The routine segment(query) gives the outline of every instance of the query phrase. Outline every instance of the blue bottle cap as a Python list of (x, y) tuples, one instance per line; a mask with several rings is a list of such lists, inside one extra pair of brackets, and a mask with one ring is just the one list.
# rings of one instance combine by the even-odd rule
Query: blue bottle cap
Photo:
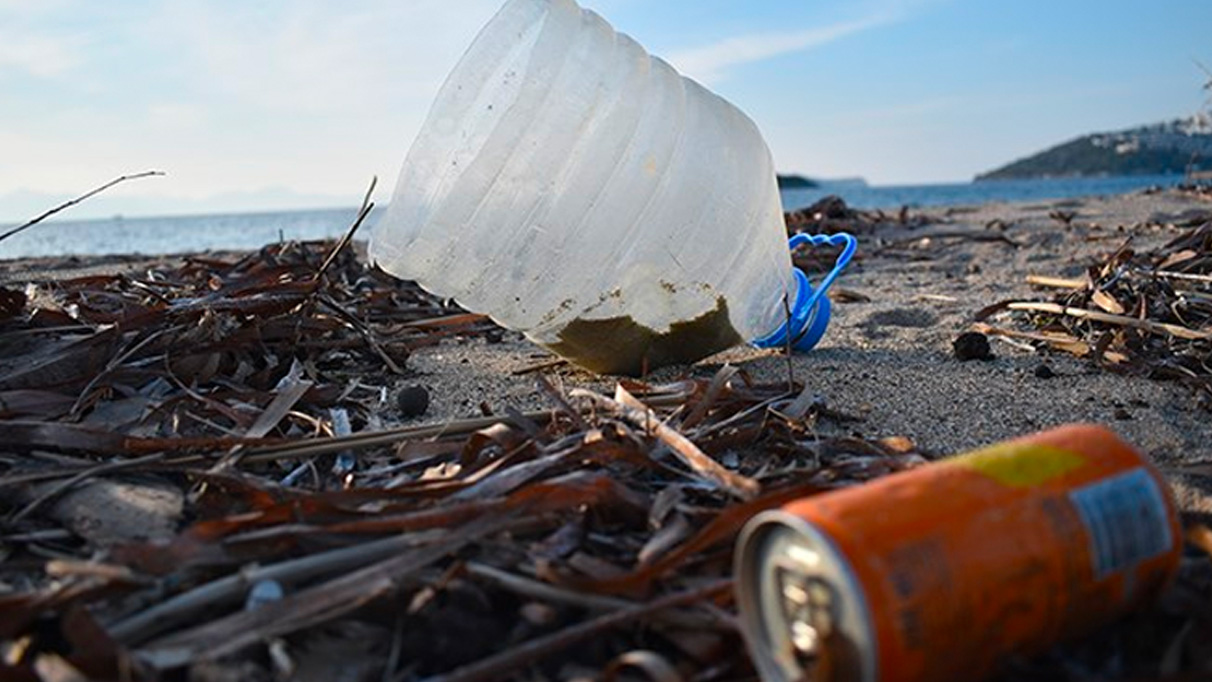
[(844, 247), (831, 271), (824, 277), (816, 288), (812, 287), (806, 275), (799, 269), (792, 267), (797, 284), (796, 298), (790, 308), (790, 317), (771, 334), (753, 341), (753, 345), (762, 348), (786, 347), (789, 333), (792, 347), (797, 351), (806, 352), (812, 349), (825, 334), (831, 315), (831, 302), (825, 294), (833, 282), (850, 261), (857, 248), (857, 239), (848, 233), (838, 233), (831, 235), (814, 235), (798, 234), (789, 239), (789, 246), (792, 251), (802, 245), (809, 244), (815, 246), (825, 244)]

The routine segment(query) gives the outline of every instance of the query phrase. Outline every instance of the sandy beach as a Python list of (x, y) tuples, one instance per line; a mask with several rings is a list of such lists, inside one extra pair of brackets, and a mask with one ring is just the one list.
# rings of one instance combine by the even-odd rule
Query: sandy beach
[[(952, 344), (980, 324), (1030, 334), (1033, 327), (1021, 313), (1000, 312), (978, 321), (978, 312), (1004, 300), (1050, 302), (1057, 291), (1028, 282), (1030, 276), (1075, 280), (1128, 243), (1140, 253), (1162, 246), (1212, 222), (1212, 203), (1204, 195), (1169, 191), (1035, 203), (1001, 203), (904, 212), (864, 213), (853, 222), (861, 244), (857, 257), (831, 291), (835, 317), (822, 343), (814, 351), (789, 357), (780, 351), (737, 347), (690, 365), (665, 367), (642, 379), (652, 386), (693, 378), (702, 386), (727, 365), (740, 371), (734, 381), (772, 387), (792, 381), (813, 397), (812, 417), (800, 425), (820, 443), (898, 443), (897, 448), (935, 459), (1067, 422), (1105, 423), (1155, 460), (1172, 483), (1188, 523), (1212, 519), (1212, 406), (1205, 391), (1177, 382), (1150, 379), (1122, 366), (1118, 372), (1068, 352), (1037, 349), (1019, 339), (990, 334), (992, 358), (960, 360)], [(419, 442), (483, 414), (510, 415), (511, 429), (538, 428), (511, 410), (531, 414), (556, 407), (541, 380), (559, 387), (562, 396), (585, 387), (609, 396), (620, 377), (595, 375), (567, 364), (514, 331), (485, 333), (482, 323), (475, 333), (446, 335), (411, 348), (397, 375), (379, 370), (346, 379), (362, 391), (359, 405), (372, 415), (359, 431), (420, 427), (414, 444), (360, 465), (373, 471), (400, 471), (412, 456), (423, 462), (473, 447), (499, 453), (519, 442), (492, 430), (476, 432), (464, 445)], [(117, 630), (145, 661), (167, 669), (205, 659), (211, 642), (223, 642), (229, 653), (248, 643), (227, 632), (254, 616), (239, 614), (149, 643), (129, 621), (118, 621)], [(13, 291), (28, 283), (139, 272), (182, 261), (179, 256), (20, 260), (0, 262), (0, 284)], [(342, 485), (330, 457), (267, 470), (271, 452), (243, 480), (279, 494), (327, 496), (363, 494), (355, 488), (334, 492)], [(425, 485), (427, 476), (459, 490), (459, 465), (431, 466), (419, 480), (370, 478), (364, 494), (394, 494), (392, 486)], [(515, 485), (512, 472), (570, 453), (539, 449), (548, 455), (513, 466), (467, 490)], [(170, 475), (197, 482), (220, 471), (226, 457), (206, 474), (188, 456), (175, 470), (156, 477), (161, 492)], [(403, 416), (400, 396), (419, 387), (429, 394), (428, 408), (419, 416)], [(587, 555), (575, 568), (606, 584), (619, 568)], [(1097, 652), (1114, 651), (1134, 630), (1116, 630), (1091, 649), (1100, 667), (1112, 658)], [(94, 512), (57, 505), (47, 512), (65, 526), (90, 520)], [(185, 505), (183, 498), (154, 520), (172, 538)], [(438, 656), (440, 670), (490, 653), (474, 648)], [(484, 544), (512, 562), (540, 544)], [(617, 480), (644, 490), (661, 490), (644, 468)], [(134, 566), (157, 565), (159, 545), (148, 545), (135, 556)], [(724, 466), (753, 471), (770, 467), (723, 456)], [(717, 578), (727, 574), (727, 563), (715, 561), (695, 565)], [(39, 585), (40, 565), (29, 564), (16, 580)], [(458, 632), (463, 617), (456, 611), (435, 621)], [(586, 461), (571, 465), (575, 475), (614, 478), (617, 474), (583, 470)], [(680, 569), (669, 574), (667, 592), (695, 573)], [(284, 600), (284, 613), (302, 613), (310, 600)], [(475, 523), (445, 527), (441, 538), (475, 530)], [(188, 639), (192, 658), (180, 658), (171, 645)], [(601, 431), (575, 435), (579, 443), (602, 443)], [(186, 532), (174, 540), (175, 551), (193, 551)], [(557, 524), (544, 530), (549, 544), (566, 531)], [(263, 531), (288, 537), (297, 530), (288, 524)], [(528, 575), (536, 566), (520, 558), (512, 570)], [(42, 466), (20, 476), (63, 476)], [(366, 674), (376, 676), (386, 655), (381, 652)], [(213, 262), (234, 260), (239, 254), (207, 254)], [(688, 515), (707, 513), (701, 504), (684, 506)], [(495, 609), (491, 618), (511, 620), (510, 610)], [(310, 589), (337, 589), (342, 577)], [(1029, 668), (1009, 681), (1037, 679)], [(11, 504), (36, 505), (27, 497), (9, 498)], [(238, 539), (245, 521), (230, 517)], [(349, 651), (353, 640), (341, 640), (334, 651)], [(379, 628), (376, 641), (387, 641), (392, 630)], [(682, 542), (690, 532), (689, 523), (671, 542)], [(478, 579), (501, 580), (486, 567)], [(10, 457), (14, 473), (29, 463)], [(265, 397), (293, 390), (280, 384)], [(727, 505), (717, 496), (711, 514)], [(489, 655), (484, 665), (507, 665)], [(581, 621), (565, 613), (569, 628)], [(340, 365), (324, 373), (341, 377)], [(557, 596), (583, 606), (577, 596)], [(802, 476), (817, 476), (809, 463)], [(776, 454), (749, 453), (762, 460)]]
[[(1159, 246), (1212, 216), (1212, 201), (1190, 194), (1167, 191), (1031, 203), (995, 203), (914, 211), (913, 227), (896, 225), (896, 210), (889, 210), (890, 221), (871, 234), (861, 234), (858, 256), (835, 286), (833, 320), (823, 341), (812, 352), (788, 357), (781, 352), (738, 347), (689, 366), (664, 367), (646, 378), (654, 384), (688, 376), (709, 377), (725, 362), (737, 366), (758, 382), (782, 381), (790, 374), (810, 386), (831, 409), (856, 419), (822, 424), (818, 427), (870, 437), (905, 436), (927, 451), (943, 456), (1061, 423), (1080, 421), (1106, 423), (1162, 463), (1212, 461), (1212, 418), (1191, 391), (1175, 384), (1106, 372), (1065, 352), (1035, 352), (994, 336), (992, 361), (959, 361), (952, 350), (953, 339), (973, 326), (976, 311), (1001, 300), (1048, 300), (1053, 292), (1027, 283), (1029, 274), (1072, 278), (1129, 240), (1138, 252)], [(434, 423), (481, 414), (480, 405), (531, 410), (551, 407), (532, 375), (545, 373), (571, 387), (586, 386), (610, 389), (615, 378), (596, 375), (559, 362), (559, 358), (514, 332), (505, 332), (499, 342), (457, 337), (414, 353), (407, 364), (411, 374), (394, 386), (420, 385), (430, 390), (430, 409), (422, 416), (401, 421), (393, 417), (391, 400), (384, 410), (385, 423)], [(0, 261), (0, 281), (11, 283), (144, 269), (172, 257), (110, 257)], [(1046, 365), (1054, 376), (1037, 377), (1039, 366)]]

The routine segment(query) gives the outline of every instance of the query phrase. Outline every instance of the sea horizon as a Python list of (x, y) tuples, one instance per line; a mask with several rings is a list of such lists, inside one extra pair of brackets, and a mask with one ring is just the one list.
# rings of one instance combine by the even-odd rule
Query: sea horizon
[[(119, 214), (106, 218), (71, 219), (70, 209), (0, 243), (0, 260), (39, 257), (119, 255), (153, 255), (220, 250), (252, 250), (279, 240), (308, 240), (338, 237), (348, 229), (357, 214), (356, 205), (319, 208), (126, 216)], [(1184, 181), (1183, 174), (1011, 180), (986, 180), (955, 183), (872, 185), (856, 180), (822, 180), (813, 188), (785, 188), (780, 190), (784, 211), (802, 209), (828, 195), (837, 195), (854, 208), (891, 210), (974, 205), (994, 202), (1051, 201), (1128, 193), (1156, 187), (1175, 187)], [(370, 232), (387, 202), (373, 211), (360, 231), (362, 238)], [(0, 223), (0, 230), (19, 225), (23, 221)]]

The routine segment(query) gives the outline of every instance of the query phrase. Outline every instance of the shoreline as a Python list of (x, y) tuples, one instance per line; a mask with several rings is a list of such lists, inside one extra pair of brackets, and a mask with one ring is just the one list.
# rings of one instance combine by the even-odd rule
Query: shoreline
[[(0, 245), (0, 256), (9, 260), (45, 253), (57, 256), (85, 255), (89, 257), (142, 256), (150, 258), (164, 254), (194, 253), (206, 250), (255, 250), (284, 237), (291, 240), (338, 238), (356, 215), (357, 207), (353, 206), (305, 209), (211, 212), (195, 214), (170, 213), (159, 215), (75, 217), (75, 212), (53, 216), (30, 233), (18, 235)], [(999, 183), (957, 182), (870, 185), (845, 179), (823, 180), (817, 188), (786, 188), (780, 191), (786, 211), (798, 210), (832, 194), (839, 196), (852, 206), (894, 214), (904, 208), (914, 211), (983, 206), (993, 203), (1047, 202), (1110, 196), (1134, 192), (1144, 192), (1181, 186), (1186, 179), (1183, 175), (1060, 178), (1003, 181)], [(370, 228), (386, 206), (379, 206), (369, 217), (364, 229)]]

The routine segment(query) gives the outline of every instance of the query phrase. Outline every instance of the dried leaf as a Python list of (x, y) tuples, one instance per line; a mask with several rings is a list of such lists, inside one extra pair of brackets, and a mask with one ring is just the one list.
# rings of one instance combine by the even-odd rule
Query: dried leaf
[(1168, 255), (1162, 262), (1157, 265), (1158, 269), (1168, 269), (1196, 258), (1201, 255), (1200, 252), (1192, 249), (1185, 249)]
[(1123, 315), (1125, 311), (1124, 307), (1114, 297), (1102, 290), (1095, 290), (1091, 296), (1091, 302), (1104, 311), (1116, 315)]
[[(292, 367), (292, 372), (279, 385), (271, 402), (244, 434), (245, 438), (260, 438), (268, 434), (285, 416), (312, 386), (313, 382), (301, 378)], [(300, 367), (296, 363), (293, 367)]]

